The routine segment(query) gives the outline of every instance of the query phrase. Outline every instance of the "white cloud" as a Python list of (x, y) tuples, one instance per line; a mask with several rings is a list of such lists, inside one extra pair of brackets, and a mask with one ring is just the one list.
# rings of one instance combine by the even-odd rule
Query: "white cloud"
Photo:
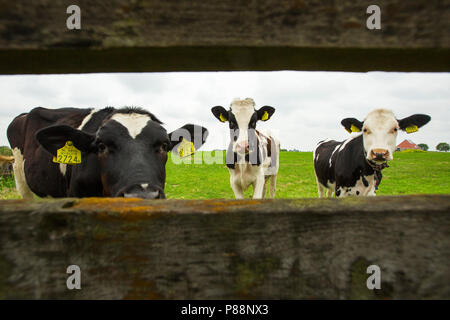
[(432, 121), (417, 133), (411, 135), (401, 134), (398, 139), (410, 138), (417, 143), (426, 143), (433, 149), (440, 141), (450, 142), (449, 124), (450, 108), (450, 73), (387, 73), (383, 72), (363, 73), (281, 71), (277, 72), (235, 72), (108, 74), (0, 76), (0, 145), (7, 145), (6, 128), (15, 116), (38, 106), (53, 108), (62, 107), (77, 107), (81, 108), (130, 105), (144, 107), (152, 112), (165, 123), (166, 130), (171, 131), (187, 123), (196, 123), (206, 127), (211, 131), (205, 149), (226, 148), (228, 137), (228, 127), (215, 119), (209, 110), (216, 105), (227, 107), (234, 97), (252, 97), (259, 106), (270, 105), (276, 108), (276, 114), (268, 121), (257, 125), (262, 128), (268, 128), (279, 133), (282, 147), (290, 149), (312, 150), (317, 142), (328, 137), (341, 140), (349, 136), (340, 124), (341, 118), (352, 117), (363, 119), (371, 109), (380, 107), (389, 108), (400, 118), (416, 113), (426, 113), (432, 115)]

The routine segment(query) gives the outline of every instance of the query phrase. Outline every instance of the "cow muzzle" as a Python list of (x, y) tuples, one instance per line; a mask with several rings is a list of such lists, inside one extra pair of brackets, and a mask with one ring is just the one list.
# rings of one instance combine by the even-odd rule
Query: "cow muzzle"
[(118, 192), (116, 196), (119, 197), (132, 198), (155, 199), (165, 199), (165, 195), (163, 190), (157, 187), (153, 187), (148, 185), (149, 184), (137, 184), (126, 188)]
[(386, 149), (372, 149), (369, 156), (369, 160), (380, 162), (384, 162), (388, 160), (389, 156), (389, 151)]

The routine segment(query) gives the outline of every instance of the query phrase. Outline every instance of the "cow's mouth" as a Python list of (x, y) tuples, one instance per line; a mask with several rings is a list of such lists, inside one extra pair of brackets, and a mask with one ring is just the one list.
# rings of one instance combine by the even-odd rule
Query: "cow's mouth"
[(380, 171), (384, 169), (389, 167), (388, 162), (385, 158), (385, 160), (378, 161), (372, 160), (366, 158), (367, 162), (372, 168), (372, 169), (376, 171)]

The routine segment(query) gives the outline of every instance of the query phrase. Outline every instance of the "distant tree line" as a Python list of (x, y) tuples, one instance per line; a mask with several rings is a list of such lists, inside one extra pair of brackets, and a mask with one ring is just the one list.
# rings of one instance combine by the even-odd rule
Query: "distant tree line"
[(442, 151), (446, 152), (450, 150), (450, 145), (448, 143), (442, 142), (440, 143), (436, 146), (436, 150), (441, 151)]
[[(442, 142), (436, 146), (436, 150), (438, 151), (442, 151), (446, 152), (450, 150), (450, 145), (448, 143)], [(429, 146), (426, 144), (422, 143), (417, 145), (422, 150), (427, 151), (429, 150)]]

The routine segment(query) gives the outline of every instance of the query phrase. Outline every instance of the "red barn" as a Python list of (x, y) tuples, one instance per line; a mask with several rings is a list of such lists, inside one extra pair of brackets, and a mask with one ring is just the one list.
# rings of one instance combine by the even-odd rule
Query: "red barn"
[(400, 151), (406, 150), (409, 149), (419, 149), (421, 148), (412, 141), (407, 139), (406, 139), (398, 145), (397, 146), (397, 150)]

